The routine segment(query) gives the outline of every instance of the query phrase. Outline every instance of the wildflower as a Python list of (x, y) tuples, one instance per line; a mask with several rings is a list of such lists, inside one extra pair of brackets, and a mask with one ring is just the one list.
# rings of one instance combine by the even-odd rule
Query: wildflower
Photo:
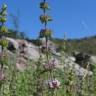
[(51, 70), (56, 68), (58, 64), (58, 63), (57, 59), (52, 59), (54, 60), (50, 60), (49, 63), (43, 65), (44, 69), (47, 70)]
[(51, 89), (55, 89), (60, 87), (60, 82), (56, 79), (52, 80), (48, 80), (48, 87)]

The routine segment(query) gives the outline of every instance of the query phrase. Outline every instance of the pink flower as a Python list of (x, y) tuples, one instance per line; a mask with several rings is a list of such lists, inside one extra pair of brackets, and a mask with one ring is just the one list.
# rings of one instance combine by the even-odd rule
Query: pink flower
[(45, 70), (51, 70), (55, 68), (56, 68), (56, 67), (58, 63), (56, 60), (57, 59), (52, 59), (54, 60), (50, 60), (48, 64), (44, 64), (43, 66)]
[(55, 89), (60, 87), (60, 82), (56, 79), (54, 80), (49, 80), (48, 83), (48, 87), (51, 89)]

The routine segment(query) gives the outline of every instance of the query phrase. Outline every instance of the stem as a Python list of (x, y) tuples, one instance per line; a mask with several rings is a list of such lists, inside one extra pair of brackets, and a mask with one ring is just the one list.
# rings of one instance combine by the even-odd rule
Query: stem
[(46, 55), (48, 63), (49, 63), (49, 59), (48, 52), (48, 38), (46, 36)]
[[(48, 37), (46, 35), (46, 53), (47, 61), (49, 64), (49, 60), (48, 51)], [(45, 22), (44, 25), (45, 31), (47, 27), (47, 22)], [(44, 8), (43, 13), (44, 11), (44, 17), (46, 14), (46, 10)], [(44, 4), (46, 1), (47, 0), (44, 0)]]

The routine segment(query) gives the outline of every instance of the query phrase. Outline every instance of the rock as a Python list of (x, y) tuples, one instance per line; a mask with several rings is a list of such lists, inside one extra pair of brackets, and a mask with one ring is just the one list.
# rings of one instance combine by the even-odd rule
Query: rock
[(37, 61), (38, 60), (40, 56), (38, 48), (34, 45), (33, 44), (29, 44), (29, 46), (28, 44), (25, 50), (26, 50), (25, 56), (26, 54), (26, 57), (32, 60)]
[(80, 52), (80, 53), (75, 54), (73, 55), (75, 58), (76, 59), (75, 62), (84, 68), (86, 68), (88, 64), (88, 63), (90, 60), (90, 55), (89, 55), (85, 53)]
[(19, 45), (19, 48), (23, 47), (27, 47), (28, 43), (26, 40), (22, 40), (18, 39), (16, 40)]
[(2, 52), (2, 46), (0, 44), (0, 55)]
[[(58, 47), (52, 42), (53, 41), (48, 40), (47, 45), (48, 50), (54, 55), (58, 56), (62, 56), (61, 55), (60, 53), (56, 51)], [(42, 38), (41, 41), (42, 46), (41, 47), (42, 52), (46, 51), (46, 39), (44, 38)]]
[(25, 59), (20, 57), (21, 58), (17, 58), (16, 66), (17, 70), (21, 71), (22, 73), (25, 69), (26, 71), (27, 66), (27, 63)]
[(90, 58), (90, 62), (92, 65), (96, 64), (96, 56), (91, 56)]
[[(51, 52), (53, 52), (53, 59), (54, 57), (57, 63), (58, 61), (57, 68), (61, 69), (66, 68), (73, 69), (76, 74), (80, 76), (84, 76), (85, 74), (92, 75), (92, 71), (89, 71), (82, 66), (81, 67), (80, 62), (84, 62), (82, 63), (89, 61), (90, 56), (82, 53), (75, 54), (74, 57), (70, 56), (63, 56), (64, 64), (60, 63), (61, 62), (61, 58), (62, 58), (61, 54), (58, 54), (58, 51), (57, 53), (55, 47), (51, 47), (54, 45), (50, 46), (49, 47)], [(15, 47), (13, 48), (17, 48), (15, 49), (20, 51), (17, 52), (19, 53), (19, 57), (17, 59), (18, 62), (16, 64), (17, 69), (23, 71), (26, 69), (26, 60), (30, 59), (36, 61), (38, 60), (40, 56), (39, 49), (39, 48), (31, 43), (30, 43), (25, 40), (16, 40), (9, 38), (6, 39), (10, 42), (11, 42), (11, 44)], [(95, 62), (95, 57), (91, 57), (91, 62), (92, 60), (95, 64), (96, 60)], [(76, 62), (79, 61), (79, 64)], [(13, 53), (8, 52), (11, 54)]]
[(19, 45), (19, 53), (21, 54), (25, 54), (27, 45), (27, 41), (25, 40), (17, 40), (17, 41)]
[(80, 76), (84, 76), (85, 74), (92, 75), (93, 74), (92, 71), (87, 71), (89, 70), (85, 69), (76, 63), (72, 61), (74, 60), (69, 59), (71, 58), (69, 57), (68, 57), (64, 59), (64, 67), (67, 68), (74, 70), (74, 71), (76, 74), (76, 75)]
[(86, 69), (85, 69), (73, 61), (75, 60), (74, 57), (68, 56), (64, 56), (63, 60), (64, 59), (63, 63), (64, 62), (63, 64), (60, 63), (60, 59), (61, 57), (55, 60), (59, 61), (58, 62), (57, 68), (62, 69), (63, 69), (63, 70), (67, 68), (68, 70), (72, 69), (74, 71), (77, 76), (82, 76), (83, 77), (86, 73), (89, 77), (90, 76), (94, 73), (93, 72)]
[(6, 40), (10, 41), (9, 42), (8, 49), (11, 51), (17, 50), (19, 47), (19, 45), (17, 41), (11, 38), (6, 37)]
[(8, 50), (10, 50), (12, 52), (16, 50), (16, 49), (12, 42), (9, 42), (8, 46)]
[(69, 59), (74, 62), (77, 60), (72, 56), (70, 56)]
[(23, 56), (24, 58), (29, 59), (36, 61), (39, 59), (39, 55), (40, 56), (38, 47), (37, 47), (31, 43), (30, 43), (25, 40), (17, 40), (17, 41), (19, 45), (19, 54)]
[(50, 49), (51, 53), (56, 56), (60, 56), (62, 55), (58, 52), (55, 52), (57, 51), (53, 49)]

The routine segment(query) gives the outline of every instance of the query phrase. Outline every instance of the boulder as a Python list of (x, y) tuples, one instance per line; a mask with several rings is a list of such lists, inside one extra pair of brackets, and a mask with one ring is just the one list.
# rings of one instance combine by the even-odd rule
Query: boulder
[(67, 56), (67, 59), (65, 56), (64, 63), (64, 67), (70, 69), (74, 70), (75, 73), (79, 76), (84, 76), (85, 74), (92, 75), (93, 74), (92, 71), (90, 71), (82, 67), (76, 63), (71, 59), (72, 57), (71, 58)]
[(27, 47), (25, 49), (26, 53), (25, 51), (25, 56), (30, 59), (36, 61), (38, 60), (40, 56), (39, 51), (39, 50), (35, 45), (31, 44), (27, 45)]
[(92, 65), (96, 64), (96, 56), (91, 56), (90, 58), (90, 62)]
[(19, 45), (17, 41), (11, 38), (6, 37), (7, 40), (9, 41), (8, 50), (13, 51), (18, 49), (19, 47)]
[(24, 58), (20, 57), (18, 58), (17, 59), (16, 66), (17, 70), (21, 71), (22, 72), (27, 69), (27, 62)]
[(19, 53), (20, 57), (22, 55), (24, 58), (29, 59), (36, 61), (38, 60), (40, 55), (39, 52), (39, 48), (34, 45), (33, 44), (28, 42), (25, 40), (18, 40), (20, 39), (16, 40), (19, 46)]
[(74, 54), (73, 55), (75, 58), (76, 59), (75, 62), (84, 68), (86, 68), (88, 64), (88, 63), (90, 60), (90, 55), (87, 54), (82, 52), (78, 52), (80, 53)]

